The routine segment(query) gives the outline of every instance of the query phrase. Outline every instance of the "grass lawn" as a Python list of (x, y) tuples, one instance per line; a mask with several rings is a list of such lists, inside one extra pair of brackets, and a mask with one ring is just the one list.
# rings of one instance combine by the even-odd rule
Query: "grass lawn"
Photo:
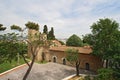
[(15, 60), (10, 63), (8, 62), (0, 64), (0, 73), (1, 73), (8, 70), (20, 65), (25, 63), (23, 59), (20, 59), (19, 65), (18, 65), (16, 60), (15, 62)]

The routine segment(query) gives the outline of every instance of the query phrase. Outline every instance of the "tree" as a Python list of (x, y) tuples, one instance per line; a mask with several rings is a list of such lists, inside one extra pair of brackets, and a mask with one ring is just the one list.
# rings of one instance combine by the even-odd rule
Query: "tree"
[(11, 27), (10, 25), (11, 30), (15, 30), (22, 31), (21, 27), (16, 25), (12, 25)]
[(90, 45), (93, 45), (94, 43), (94, 36), (91, 34), (85, 34), (87, 35), (83, 36), (83, 43), (85, 44), (86, 43)]
[(4, 31), (6, 28), (7, 27), (3, 27), (3, 24), (0, 24), (0, 31)]
[(79, 54), (78, 55), (79, 51), (75, 49), (67, 49), (66, 51), (67, 55), (66, 58), (70, 63), (71, 64), (74, 66), (76, 66), (76, 75), (79, 76), (79, 67), (80, 65)]
[(39, 25), (37, 23), (31, 22), (30, 21), (25, 24), (26, 28), (30, 29), (39, 30)]
[[(44, 40), (39, 38), (40, 34), (36, 34), (32, 35), (28, 35), (29, 40), (26, 40), (28, 44), (31, 54), (32, 58), (31, 56), (32, 59), (30, 63), (29, 64), (25, 58), (24, 59), (26, 62), (29, 68), (28, 68), (26, 73), (23, 78), (23, 80), (26, 80), (28, 75), (29, 75), (30, 72), (34, 63), (39, 50), (39, 48), (43, 46), (44, 44)], [(29, 22), (25, 24), (28, 29), (36, 30), (40, 29), (39, 28), (39, 25), (35, 23), (31, 22)], [(36, 29), (36, 28), (37, 28), (38, 29)], [(31, 38), (31, 36), (32, 36), (32, 37)], [(33, 37), (34, 37), (34, 38), (33, 39)], [(24, 57), (24, 56), (23, 55), (23, 57)]]
[(107, 60), (106, 68), (107, 66), (108, 68), (108, 59), (106, 58), (110, 58), (108, 57), (112, 55), (108, 54), (113, 50), (112, 47), (115, 42), (117, 42), (116, 39), (116, 35), (115, 37), (116, 33), (117, 31), (118, 33), (119, 24), (115, 21), (111, 20), (107, 18), (105, 19), (101, 19), (96, 23), (94, 23), (91, 27), (94, 38), (93, 51), (93, 53), (102, 57), (102, 58)]
[(48, 40), (55, 40), (54, 30), (52, 26), (51, 29), (48, 34)]
[(44, 32), (47, 36), (48, 34), (48, 30), (47, 25), (44, 25), (43, 34)]
[(15, 45), (13, 43), (13, 39), (15, 35), (13, 34), (3, 34), (5, 35), (0, 35), (0, 59), (1, 63), (9, 61), (10, 62), (13, 60), (10, 58), (15, 58), (10, 56), (14, 55), (14, 51), (13, 48), (15, 48), (11, 46)]
[[(40, 39), (40, 34), (34, 34), (34, 39), (32, 38), (33, 36), (31, 38), (31, 35), (27, 36), (29, 37), (28, 39), (30, 40), (26, 40), (27, 44), (29, 45), (29, 49), (31, 50), (32, 59), (31, 62), (28, 62), (25, 57), (24, 55), (27, 51), (27, 46), (25, 42), (23, 41), (25, 41), (23, 37), (23, 31), (26, 29), (23, 29), (19, 26), (15, 25), (11, 25), (13, 26), (10, 26), (12, 30), (19, 30), (17, 31), (21, 32), (21, 37), (14, 33), (10, 33), (2, 35), (0, 35), (0, 62), (5, 61), (9, 61), (7, 60), (11, 61), (15, 58), (16, 58), (18, 52), (21, 56), (22, 56), (25, 62), (28, 66), (28, 68), (23, 78), (23, 80), (26, 80), (28, 75), (29, 75), (30, 72), (35, 61), (35, 59), (38, 53), (38, 51), (40, 47), (48, 46), (50, 45), (43, 40), (45, 39)], [(37, 33), (39, 29), (39, 25), (35, 23), (31, 22), (29, 22), (25, 24), (26, 26), (26, 28), (37, 31)], [(3, 30), (2, 28), (1, 30)]]
[(66, 45), (69, 46), (76, 46), (77, 47), (82, 46), (83, 42), (82, 41), (77, 35), (73, 34), (74, 35), (70, 36), (66, 42)]
[[(15, 25), (10, 26), (11, 30), (15, 30), (21, 32), (21, 36), (19, 36), (20, 44), (18, 41), (17, 49), (18, 47), (20, 48), (16, 50), (18, 51), (17, 54), (17, 60), (19, 65), (19, 61), (21, 55), (22, 56), (24, 60), (25, 57), (23, 56), (24, 54), (23, 53), (25, 50), (27, 54), (27, 47), (25, 47), (25, 45), (23, 41), (24, 41), (23, 38), (23, 34), (24, 28), (23, 30), (20, 26), (13, 24)], [(24, 61), (26, 62), (25, 59)], [(22, 44), (22, 45), (21, 46), (21, 44)], [(27, 46), (27, 45), (26, 44), (26, 46)], [(21, 47), (22, 47), (22, 48), (21, 49)], [(23, 49), (24, 48), (26, 49)], [(22, 52), (22, 53), (21, 54), (21, 52)]]
[(99, 21), (96, 21), (98, 22), (92, 24), (91, 29), (92, 29), (92, 33), (88, 38), (87, 36), (88, 41), (87, 41), (88, 43), (91, 42), (93, 49), (93, 54), (102, 58), (104, 62), (106, 59), (106, 69), (110, 68), (111, 69), (115, 71), (114, 74), (114, 78), (119, 78), (120, 80), (120, 71), (119, 73), (120, 69), (120, 53), (119, 55), (120, 51), (120, 36), (119, 25), (115, 20), (111, 20), (111, 19), (106, 18), (104, 19), (99, 19)]
[[(7, 61), (11, 62), (12, 60), (17, 58), (17, 54), (18, 52), (21, 54), (19, 55), (25, 54), (27, 52), (27, 48), (25, 43), (23, 43), (19, 42), (19, 39), (17, 34), (13, 33), (6, 33), (8, 34), (0, 35), (0, 60), (1, 58), (3, 62), (7, 62)], [(20, 48), (22, 48), (23, 51), (24, 49), (24, 53), (19, 51), (22, 51), (21, 50)], [(22, 46), (23, 45), (25, 46)]]
[(114, 71), (112, 69), (108, 68), (109, 69), (103, 68), (98, 70), (98, 74), (95, 78), (97, 79), (95, 80), (115, 80), (113, 77)]
[[(27, 60), (24, 55), (25, 54), (21, 54), (22, 53), (23, 53), (27, 50), (25, 50), (21, 47), (19, 46), (23, 46), (25, 45), (18, 44), (19, 49), (18, 52), (19, 52), (23, 58), (25, 62), (28, 66), (28, 68), (23, 78), (23, 80), (26, 80), (31, 70), (36, 58), (40, 45), (41, 47), (43, 43), (43, 41), (39, 39), (39, 34), (35, 34), (33, 35), (28, 35), (28, 39), (30, 40), (26, 40), (26, 41), (28, 45), (28, 49), (29, 47), (31, 52), (32, 58), (32, 59), (30, 63), (29, 64), (29, 60), (28, 62)], [(39, 25), (35, 23), (31, 22), (29, 22), (25, 24), (26, 28), (37, 31), (39, 30)], [(12, 24), (11, 29), (20, 31), (22, 34), (24, 29), (21, 29), (20, 26), (14, 25), (13, 26)], [(20, 36), (22, 37), (21, 42), (25, 41), (23, 39), (23, 35)]]

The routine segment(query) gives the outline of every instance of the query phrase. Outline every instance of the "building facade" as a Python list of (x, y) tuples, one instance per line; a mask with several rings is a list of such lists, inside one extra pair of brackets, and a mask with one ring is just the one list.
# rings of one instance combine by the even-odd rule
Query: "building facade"
[[(92, 49), (89, 47), (70, 47), (63, 45), (61, 45), (59, 41), (55, 40), (52, 40), (51, 43), (50, 47), (38, 47), (38, 53), (36, 57), (37, 62), (38, 61), (42, 61), (45, 60), (51, 62), (59, 63), (65, 65), (72, 65), (67, 61), (66, 57), (66, 53), (64, 52), (68, 49), (75, 49), (79, 50), (80, 67), (82, 69), (94, 71), (96, 71), (100, 68), (102, 67), (102, 60), (98, 57), (91, 54), (92, 53)], [(46, 43), (47, 39), (47, 36), (44, 34), (42, 34), (37, 31), (33, 30), (29, 30), (28, 35), (32, 36), (32, 38), (28, 38), (28, 40), (36, 40), (36, 38), (34, 38), (34, 35), (39, 34), (39, 38), (44, 40)], [(31, 54), (30, 45), (28, 45), (28, 56), (31, 57)]]
[(102, 67), (102, 60), (98, 57), (91, 54), (92, 50), (90, 48), (80, 47), (70, 47), (64, 46), (60, 46), (58, 47), (53, 47), (49, 49), (49, 55), (50, 53), (49, 58), (49, 60), (53, 62), (59, 63), (65, 65), (71, 65), (70, 62), (69, 63), (66, 59), (66, 52), (64, 52), (68, 49), (78, 49), (79, 51), (80, 68), (82, 69), (94, 71), (96, 72), (98, 69)]

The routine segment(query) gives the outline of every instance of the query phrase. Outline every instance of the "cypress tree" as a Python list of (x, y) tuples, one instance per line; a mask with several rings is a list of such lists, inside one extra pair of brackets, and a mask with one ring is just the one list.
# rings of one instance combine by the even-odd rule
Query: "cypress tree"
[(48, 30), (47, 25), (44, 25), (43, 33), (48, 34)]
[(50, 32), (49, 30), (48, 39), (51, 40), (55, 40), (54, 30), (52, 26)]

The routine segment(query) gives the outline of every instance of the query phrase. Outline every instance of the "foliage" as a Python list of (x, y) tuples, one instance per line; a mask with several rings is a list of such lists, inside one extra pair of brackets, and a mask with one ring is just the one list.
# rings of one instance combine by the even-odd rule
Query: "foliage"
[[(93, 49), (93, 54), (95, 54), (95, 55), (100, 57), (104, 60), (106, 60), (106, 69), (101, 70), (104, 72), (104, 75), (108, 75), (106, 77), (104, 76), (101, 77), (104, 78), (107, 80), (110, 80), (108, 79), (106, 79), (107, 78), (107, 77), (112, 75), (114, 79), (115, 78), (120, 78), (119, 75), (120, 77), (120, 36), (119, 25), (115, 20), (111, 20), (111, 19), (106, 18), (104, 19), (99, 19), (99, 21), (98, 21), (91, 26), (92, 32), (92, 34), (90, 34), (84, 37), (84, 41), (85, 41), (92, 45)], [(109, 69), (114, 71), (114, 74), (107, 74), (110, 73), (109, 71)], [(101, 74), (102, 73), (103, 75), (102, 71), (101, 73), (98, 74)]]
[[(37, 34), (27, 36), (30, 38), (27, 40), (26, 40), (28, 44), (28, 50), (30, 51), (31, 59), (32, 57), (31, 62), (32, 63), (28, 63), (23, 54), (23, 57), (28, 66), (27, 72), (25, 74), (23, 78), (23, 80), (26, 80), (28, 75), (29, 75), (30, 72), (35, 61), (37, 55), (40, 48), (40, 47), (44, 47), (48, 46), (47, 41), (43, 39), (41, 39), (41, 37), (39, 33), (35, 33)], [(28, 22), (26, 25), (27, 28), (32, 29), (39, 30), (39, 25), (35, 23)]]
[(4, 31), (6, 28), (7, 27), (3, 27), (3, 24), (0, 24), (0, 31)]
[(23, 30), (19, 27), (21, 26), (14, 25), (10, 26), (11, 28), (11, 30), (16, 30), (20, 31)]
[[(12, 60), (12, 62), (11, 63), (7, 62), (5, 62), (1, 64), (0, 65), (0, 73), (1, 73), (8, 70), (13, 68), (17, 66), (18, 66), (17, 61), (16, 60)], [(19, 65), (24, 64), (25, 63), (23, 59), (21, 58), (20, 57), (20, 61)]]
[(44, 32), (47, 36), (48, 33), (48, 30), (47, 25), (44, 25), (43, 34)]
[(0, 61), (10, 61), (11, 63), (11, 59), (16, 57), (14, 57), (16, 54), (16, 50), (14, 49), (15, 47), (16, 41), (15, 43), (16, 39), (16, 34), (12, 33), (11, 34), (7, 33), (9, 34), (0, 35), (0, 59), (3, 59)]
[(29, 29), (39, 30), (39, 25), (37, 23), (31, 22), (30, 21), (26, 23), (25, 26)]
[(76, 66), (76, 75), (79, 76), (79, 68), (80, 64), (79, 55), (78, 53), (80, 52), (76, 49), (67, 49), (66, 51), (67, 55), (66, 58), (68, 61), (69, 62), (74, 66)]
[(119, 26), (117, 22), (115, 21), (109, 20), (111, 19), (105, 18), (107, 19), (101, 19), (96, 23), (95, 23), (91, 26), (92, 32), (92, 34), (94, 38), (93, 50), (94, 49), (93, 53), (94, 53), (102, 57), (102, 58), (106, 58), (104, 59), (108, 58), (109, 54), (107, 53), (109, 52), (113, 49), (111, 48), (114, 43), (118, 41), (116, 41), (116, 36), (115, 35), (117, 31), (118, 33), (118, 26)]
[(54, 30), (52, 26), (51, 29), (48, 34), (48, 40), (55, 40)]
[[(6, 61), (10, 61), (10, 63), (13, 59), (17, 59), (18, 58), (18, 54), (20, 55), (28, 66), (28, 68), (23, 78), (23, 80), (26, 80), (28, 75), (29, 75), (30, 72), (35, 61), (39, 48), (42, 46), (45, 47), (43, 46), (47, 46), (43, 39), (40, 39), (40, 38), (39, 34), (35, 34), (35, 37), (37, 37), (33, 40), (26, 40), (27, 44), (26, 46), (26, 42), (25, 44), (24, 39), (20, 39), (23, 38), (23, 33), (24, 29), (22, 29), (18, 26), (17, 25), (13, 25), (12, 24), (11, 29), (20, 31), (22, 33), (21, 36), (21, 37), (14, 33), (10, 33), (6, 34), (0, 36), (0, 62)], [(39, 25), (35, 23), (31, 22), (29, 22), (25, 24), (26, 26), (26, 28), (30, 29), (39, 30)], [(30, 49), (32, 58), (30, 63), (28, 62), (24, 54), (27, 52), (27, 45), (29, 46), (28, 48)], [(53, 29), (52, 31), (54, 32)]]
[(91, 46), (87, 43), (83, 43), (83, 46)]
[(94, 43), (94, 36), (91, 34), (85, 34), (87, 35), (83, 36), (83, 43), (86, 44), (93, 45)]
[(84, 80), (91, 80), (90, 76), (88, 76), (90, 75), (86, 76), (85, 75)]
[(109, 69), (103, 68), (99, 70), (98, 73), (98, 77), (97, 75), (96, 80), (114, 80), (113, 77), (114, 70), (113, 72), (113, 70), (108, 68)]
[[(9, 34), (0, 35), (0, 56), (1, 62), (5, 61), (9, 61), (10, 63), (13, 59), (17, 59), (17, 53), (19, 53), (23, 54), (23, 50), (24, 51), (24, 55), (27, 51), (27, 47), (25, 43), (22, 43), (18, 41), (18, 37), (17, 34), (13, 33), (7, 33)], [(22, 47), (22, 51), (21, 49)]]
[(79, 59), (78, 54), (78, 50), (74, 49), (67, 49), (66, 51), (67, 55), (66, 59), (72, 64), (73, 64)]
[(67, 46), (74, 46), (78, 47), (83, 45), (83, 42), (82, 41), (77, 35), (73, 34), (73, 35), (69, 37), (66, 43)]

